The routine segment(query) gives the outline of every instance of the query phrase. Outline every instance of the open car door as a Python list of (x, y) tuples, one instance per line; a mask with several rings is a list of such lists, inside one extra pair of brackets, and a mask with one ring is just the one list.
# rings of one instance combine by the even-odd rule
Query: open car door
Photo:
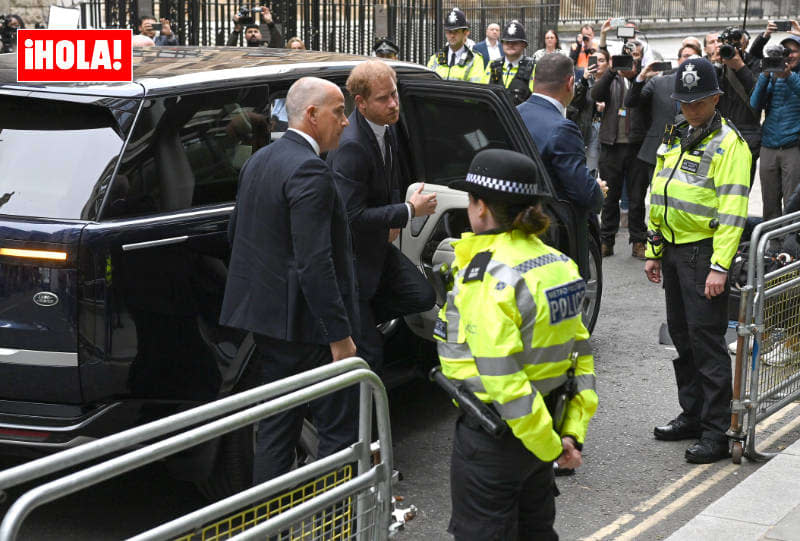
[[(407, 189), (407, 200), (423, 181), (425, 193), (437, 193), (437, 210), (433, 215), (415, 218), (409, 227), (403, 228), (400, 240), (401, 250), (433, 280), (432, 269), (438, 263), (451, 262), (454, 257), (450, 243), (470, 228), (466, 210), (468, 203), (467, 193), (447, 188), (450, 182), (465, 177), (472, 159), (481, 150), (495, 148), (513, 150), (531, 156), (539, 169), (542, 191), (552, 196), (543, 199), (544, 210), (551, 218), (551, 225), (543, 240), (578, 261), (587, 284), (587, 295), (584, 304), (584, 322), (591, 331), (597, 316), (601, 289), (599, 246), (594, 260), (587, 249), (588, 230), (585, 217), (565, 202), (557, 200), (556, 192), (532, 140), (505, 89), (492, 86), (429, 80), (405, 81), (398, 82), (401, 101), (401, 128), (408, 151), (410, 184)], [(437, 290), (437, 306), (428, 312), (406, 316), (406, 324), (419, 336), (430, 340), (437, 312), (445, 300), (442, 292)]]

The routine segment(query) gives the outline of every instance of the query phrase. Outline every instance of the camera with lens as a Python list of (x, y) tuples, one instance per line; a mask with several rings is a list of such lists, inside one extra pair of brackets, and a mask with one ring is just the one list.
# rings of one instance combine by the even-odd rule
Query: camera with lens
[(771, 45), (764, 48), (764, 56), (761, 61), (762, 72), (767, 73), (779, 73), (784, 71), (790, 51), (781, 45)]
[(237, 14), (238, 16), (238, 22), (244, 25), (253, 24), (255, 21), (255, 14), (261, 11), (261, 7), (250, 8), (243, 6), (241, 6)]
[(735, 57), (737, 49), (741, 57), (741, 41), (743, 34), (741, 30), (731, 27), (727, 27), (719, 36), (720, 45), (719, 52), (721, 59), (729, 60)]

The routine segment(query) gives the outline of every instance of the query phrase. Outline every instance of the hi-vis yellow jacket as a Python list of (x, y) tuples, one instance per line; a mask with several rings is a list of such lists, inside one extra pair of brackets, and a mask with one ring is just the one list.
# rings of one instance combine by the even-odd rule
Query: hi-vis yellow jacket
[[(483, 401), (493, 405), (525, 447), (543, 461), (555, 460), (562, 451), (561, 436), (573, 436), (581, 445), (585, 438), (588, 424), (598, 405), (589, 333), (582, 322), (581, 308), (586, 286), (573, 261), (535, 237), (513, 229), (509, 232), (475, 235), (467, 232), (455, 243), (454, 284), (440, 313), (434, 331), (443, 372), (451, 380), (461, 381)], [(569, 404), (560, 437), (553, 429), (553, 422), (542, 397), (565, 383), (573, 350), (578, 353), (576, 369), (577, 393)]]
[[(749, 148), (736, 129), (722, 119), (720, 128), (712, 132), (693, 148), (682, 153), (679, 141), (661, 144), (657, 152), (657, 163), (651, 185), (651, 203), (648, 229), (660, 231), (665, 241), (674, 244), (684, 244), (714, 237), (711, 264), (728, 270), (737, 249), (747, 216), (751, 160)], [(647, 243), (646, 257), (661, 258), (661, 251)]]
[(449, 66), (448, 62), (449, 54), (448, 47), (432, 55), (427, 65), (429, 69), (433, 70), (445, 80), (459, 80), (476, 83), (480, 83), (484, 75), (485, 68), (483, 58), (480, 54), (473, 52), (469, 47), (465, 46), (464, 51), (461, 56), (453, 66)]

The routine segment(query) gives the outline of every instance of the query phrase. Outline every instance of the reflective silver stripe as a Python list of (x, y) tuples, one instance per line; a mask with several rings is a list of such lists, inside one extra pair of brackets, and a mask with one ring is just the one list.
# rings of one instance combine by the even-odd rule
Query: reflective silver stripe
[(588, 340), (581, 340), (575, 342), (573, 347), (573, 351), (577, 352), (578, 356), (591, 355), (592, 353), (592, 346)]
[(518, 265), (513, 268), (501, 262), (492, 260), (487, 268), (487, 272), (500, 282), (506, 283), (514, 288), (517, 307), (522, 319), (522, 323), (520, 327), (521, 339), (526, 350), (531, 347), (533, 341), (533, 337), (537, 308), (534, 298), (528, 287), (522, 274), (524, 267), (528, 262)]
[(59, 352), (0, 348), (0, 363), (5, 364), (14, 364), (32, 366), (73, 367), (78, 367), (78, 355), (74, 352)]
[(596, 376), (593, 374), (582, 374), (575, 377), (576, 381), (576, 386), (578, 394), (579, 393), (585, 390), (596, 390)]
[(475, 361), (479, 373), (483, 376), (507, 376), (519, 372), (523, 369), (516, 358), (512, 357), (475, 357)]
[(674, 196), (670, 196), (670, 208), (690, 213), (695, 215), (707, 217), (716, 217), (717, 213), (717, 209), (679, 199)]
[[(673, 196), (670, 196), (670, 208), (683, 211), (702, 216), (715, 217), (717, 213), (716, 209), (702, 205), (697, 204), (684, 201)], [(651, 199), (651, 205), (658, 205), (665, 206), (665, 197), (661, 194), (652, 194)]]
[(533, 381), (531, 381), (531, 385), (535, 386), (538, 391), (543, 394), (547, 394), (558, 387), (562, 385), (567, 382), (567, 376), (565, 372), (564, 374), (552, 378), (540, 379)]
[(670, 178), (668, 177), (672, 174), (673, 168), (668, 167), (663, 167), (656, 175), (657, 177), (666, 178)]
[[(475, 357), (481, 375), (492, 375), (496, 376), (513, 374), (528, 365), (539, 365), (539, 364), (560, 362), (568, 359), (570, 355), (575, 349), (572, 341), (563, 344), (534, 348), (526, 348), (526, 350), (502, 357)], [(591, 354), (591, 347), (586, 341), (582, 341), (584, 351), (578, 351), (579, 355)], [(508, 371), (500, 373), (504, 369)]]
[(438, 341), (437, 343), (438, 353), (440, 357), (451, 359), (459, 359), (470, 360), (472, 359), (472, 355), (467, 343), (451, 343)]
[(475, 376), (463, 380), (465, 387), (469, 390), (475, 393), (485, 393), (487, 392), (483, 383), (480, 376)]
[(501, 404), (495, 401), (494, 404), (502, 418), (506, 420), (511, 420), (523, 417), (531, 413), (536, 394), (536, 390), (534, 388), (532, 393), (510, 401), (504, 404)]
[(748, 196), (749, 192), (748, 187), (744, 185), (738, 184), (724, 184), (716, 187), (716, 193), (718, 197), (725, 195), (731, 195)]
[(455, 299), (459, 291), (458, 286), (458, 280), (463, 277), (463, 269), (457, 273), (452, 290), (448, 292), (445, 315), (447, 322), (447, 342), (455, 343), (458, 339), (460, 320), (460, 316), (455, 303)]
[(696, 174), (702, 176), (707, 176), (711, 166), (714, 155), (726, 136), (731, 132), (731, 128), (724, 124), (723, 124), (717, 133), (707, 144)]
[(718, 217), (720, 224), (732, 226), (737, 227), (744, 228), (746, 223), (746, 219), (747, 218), (728, 214), (719, 214), (719, 217)]
[[(672, 178), (689, 185), (695, 186), (703, 188), (713, 189), (714, 185), (713, 178), (709, 178), (705, 176), (693, 175), (679, 169), (675, 171), (675, 172)], [(668, 178), (670, 175), (664, 176), (660, 174), (657, 176)]]

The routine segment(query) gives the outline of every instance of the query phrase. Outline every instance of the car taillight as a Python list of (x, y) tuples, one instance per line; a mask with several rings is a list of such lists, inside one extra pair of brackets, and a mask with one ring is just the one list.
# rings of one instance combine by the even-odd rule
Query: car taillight
[(4, 256), (21, 258), (40, 259), (60, 261), (67, 261), (67, 253), (59, 251), (40, 250), (9, 248), (5, 247), (0, 249), (0, 256)]
[(0, 437), (9, 437), (19, 439), (35, 440), (39, 441), (47, 439), (51, 434), (48, 432), (37, 431), (21, 429), (14, 429), (0, 428)]

